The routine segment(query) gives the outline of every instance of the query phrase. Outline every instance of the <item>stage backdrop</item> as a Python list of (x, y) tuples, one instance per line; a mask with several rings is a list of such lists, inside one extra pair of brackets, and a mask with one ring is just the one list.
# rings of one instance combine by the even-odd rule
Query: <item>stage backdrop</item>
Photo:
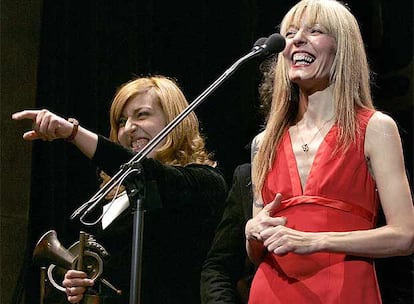
[[(161, 74), (176, 78), (189, 101), (193, 100), (239, 58), (248, 52), (257, 38), (269, 35), (276, 31), (282, 16), (295, 1), (261, 1), (245, 0), (180, 2), (182, 1), (44, 1), (41, 23), (36, 107), (49, 109), (66, 117), (76, 117), (83, 126), (106, 136), (109, 132), (108, 115), (110, 102), (118, 86), (135, 76), (151, 74)], [(77, 240), (79, 231), (83, 227), (76, 221), (69, 221), (69, 214), (94, 194), (98, 186), (94, 166), (71, 145), (63, 142), (55, 143), (35, 142), (33, 146), (33, 156), (26, 259), (23, 268), (24, 280), (19, 282), (25, 289), (27, 304), (38, 298), (38, 269), (31, 264), (30, 257), (36, 241), (46, 230), (55, 229), (62, 244), (67, 247)], [(412, 48), (413, 44), (412, 1), (349, 1), (349, 6), (360, 21), (375, 80), (374, 95), (378, 108), (387, 112), (398, 120), (407, 158), (407, 169), (412, 177)], [(257, 88), (261, 77), (258, 67), (261, 59), (254, 59), (244, 65), (206, 100), (196, 111), (206, 137), (209, 150), (213, 152), (229, 183), (236, 165), (249, 161), (248, 143), (261, 129), (263, 118), (259, 110)], [(378, 261), (378, 269), (385, 303), (403, 303), (404, 299), (412, 299), (412, 264), (410, 258), (397, 258)]]

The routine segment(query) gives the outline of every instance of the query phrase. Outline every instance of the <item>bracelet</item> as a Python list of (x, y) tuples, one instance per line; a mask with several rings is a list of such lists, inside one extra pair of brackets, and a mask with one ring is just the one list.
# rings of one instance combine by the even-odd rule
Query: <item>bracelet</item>
[(68, 118), (68, 121), (73, 124), (72, 132), (71, 132), (70, 136), (65, 139), (65, 141), (69, 142), (73, 141), (76, 136), (78, 132), (79, 122), (74, 118)]
[(258, 208), (263, 208), (264, 206), (264, 204), (256, 200), (253, 202), (253, 205)]
[(259, 240), (256, 236), (252, 235), (247, 235), (246, 233), (246, 240), (248, 241), (252, 240), (257, 241)]

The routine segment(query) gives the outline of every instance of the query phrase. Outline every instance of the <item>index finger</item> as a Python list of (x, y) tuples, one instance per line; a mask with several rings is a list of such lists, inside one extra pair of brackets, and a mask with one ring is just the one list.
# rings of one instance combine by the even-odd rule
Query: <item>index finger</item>
[(12, 119), (17, 120), (28, 119), (35, 120), (36, 116), (39, 114), (40, 110), (22, 110), (24, 111), (17, 112), (12, 114)]
[(269, 213), (278, 208), (281, 203), (282, 197), (283, 196), (279, 193), (277, 193), (274, 199), (263, 208)]

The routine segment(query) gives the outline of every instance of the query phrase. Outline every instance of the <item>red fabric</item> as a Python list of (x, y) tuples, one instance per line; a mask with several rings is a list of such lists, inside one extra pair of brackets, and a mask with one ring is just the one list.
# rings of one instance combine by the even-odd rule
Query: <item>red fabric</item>
[[(278, 152), (271, 171), (266, 178), (262, 194), (265, 204), (271, 202), (279, 191), (282, 195), (283, 202), (273, 216), (287, 216), (287, 226), (294, 229), (311, 232), (364, 230), (374, 228), (378, 209), (378, 201), (375, 182), (369, 172), (364, 154), (364, 138), (367, 124), (374, 111), (359, 110), (358, 119), (361, 131), (356, 141), (347, 151), (333, 154), (337, 139), (338, 129), (335, 124), (325, 137), (317, 152), (303, 193), (288, 130), (286, 131), (278, 148)], [(381, 303), (380, 295), (373, 263), (371, 259), (345, 255), (345, 254), (323, 252), (306, 255), (300, 255), (292, 253), (282, 256), (268, 253), (258, 270), (252, 283), (249, 304), (284, 303), (319, 303), (323, 304), (336, 303), (369, 304)]]

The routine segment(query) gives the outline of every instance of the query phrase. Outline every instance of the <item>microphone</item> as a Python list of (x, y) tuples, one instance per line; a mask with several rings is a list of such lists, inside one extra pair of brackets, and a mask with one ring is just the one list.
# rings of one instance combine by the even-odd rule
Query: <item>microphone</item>
[[(263, 44), (258, 47), (261, 48), (260, 54), (263, 55), (268, 55), (272, 53), (277, 53), (283, 51), (286, 45), (286, 43), (285, 38), (281, 35), (277, 33), (273, 33), (275, 34), (270, 35)], [(257, 43), (261, 43), (261, 41), (259, 41), (263, 38), (260, 38), (256, 41), (255, 46), (256, 44)]]
[(258, 38), (254, 44), (252, 49), (251, 50), (251, 51), (258, 50), (258, 49), (263, 48), (263, 46), (265, 43), (267, 39), (267, 37), (260, 37), (262, 38)]

